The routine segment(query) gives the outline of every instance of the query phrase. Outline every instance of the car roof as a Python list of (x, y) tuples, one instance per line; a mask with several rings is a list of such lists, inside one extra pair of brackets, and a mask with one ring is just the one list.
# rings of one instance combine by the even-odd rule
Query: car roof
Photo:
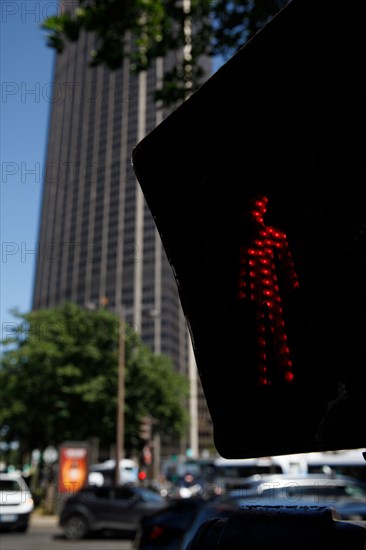
[(19, 472), (0, 472), (0, 479), (23, 479), (21, 473)]

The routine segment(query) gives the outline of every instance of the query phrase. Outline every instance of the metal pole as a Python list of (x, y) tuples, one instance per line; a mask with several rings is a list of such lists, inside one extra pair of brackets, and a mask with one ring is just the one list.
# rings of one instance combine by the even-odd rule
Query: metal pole
[(154, 481), (159, 482), (160, 480), (161, 455), (161, 442), (160, 435), (161, 434), (157, 433), (154, 435), (153, 442), (153, 477)]
[(117, 402), (116, 436), (116, 455), (115, 459), (116, 461), (115, 480), (117, 485), (119, 485), (121, 481), (120, 474), (120, 462), (124, 456), (124, 430), (125, 432), (124, 419), (125, 393), (125, 329), (122, 309), (119, 316), (119, 327), (118, 350), (118, 379)]

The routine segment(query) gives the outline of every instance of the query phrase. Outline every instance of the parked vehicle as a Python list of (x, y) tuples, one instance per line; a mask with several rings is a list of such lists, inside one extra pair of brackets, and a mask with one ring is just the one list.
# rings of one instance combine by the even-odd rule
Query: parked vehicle
[(190, 499), (172, 500), (167, 508), (152, 515), (142, 520), (136, 534), (134, 543), (134, 547), (139, 550), (150, 550), (158, 548), (167, 550), (171, 550), (180, 548), (181, 543), (186, 532), (194, 521), (198, 513), (205, 503), (203, 499), (199, 498), (188, 498)]
[[(94, 464), (90, 466), (88, 481), (89, 484), (102, 485), (115, 485), (115, 459), (111, 459), (98, 464)], [(127, 483), (138, 483), (138, 476), (139, 468), (138, 463), (134, 460), (125, 458), (127, 459), (121, 459), (120, 464), (120, 469), (119, 473), (120, 477), (120, 481), (122, 484)]]
[(246, 459), (225, 459), (221, 457), (215, 459), (211, 467), (212, 473), (212, 477), (218, 485), (224, 489), (233, 488), (242, 484), (242, 480), (252, 475), (282, 474), (293, 475), (312, 473), (320, 473), (344, 475), (356, 478), (366, 482), (366, 462), (363, 457), (361, 448), (360, 449), (344, 450), (329, 452), (320, 452), (306, 453), (267, 457)]
[(307, 464), (304, 455), (285, 455), (283, 456), (277, 456), (246, 459), (227, 459), (220, 457), (216, 459), (213, 464), (215, 482), (224, 490), (236, 487), (241, 485), (244, 479), (254, 475), (280, 474), (307, 473)]
[(62, 508), (59, 519), (59, 524), (63, 529), (66, 539), (82, 539), (92, 532), (105, 530), (122, 531), (134, 533), (143, 517), (168, 506), (165, 499), (152, 490), (140, 487), (127, 485), (121, 486), (95, 486), (85, 487), (66, 500)]
[(23, 532), (27, 531), (31, 514), (34, 508), (33, 499), (30, 490), (22, 477), (19, 473), (0, 473), (0, 526), (1, 530), (7, 529), (11, 529)]
[(354, 449), (350, 450), (343, 450), (328, 452), (315, 452), (304, 454), (307, 464), (309, 473), (330, 473), (348, 476), (356, 478), (366, 483), (366, 462), (363, 456), (364, 449)]
[(293, 475), (280, 474), (272, 475), (254, 476), (246, 480), (242, 487), (228, 492), (224, 498), (227, 503), (235, 503), (240, 506), (252, 505), (269, 506), (327, 506), (335, 509), (344, 520), (366, 520), (366, 484), (361, 481), (351, 477), (337, 475), (315, 474), (305, 474)]
[(189, 544), (201, 525), (209, 519), (229, 517), (238, 507), (249, 506), (327, 506), (335, 509), (343, 520), (366, 520), (366, 484), (356, 479), (344, 476), (336, 476), (321, 474), (298, 474), (290, 475), (286, 474), (262, 475), (257, 475), (243, 479), (241, 487), (229, 491), (208, 501), (193, 499), (189, 499), (175, 502), (167, 509), (162, 512), (157, 513), (142, 521), (135, 540), (135, 549), (140, 550), (151, 550), (158, 548), (169, 550), (187, 550)]

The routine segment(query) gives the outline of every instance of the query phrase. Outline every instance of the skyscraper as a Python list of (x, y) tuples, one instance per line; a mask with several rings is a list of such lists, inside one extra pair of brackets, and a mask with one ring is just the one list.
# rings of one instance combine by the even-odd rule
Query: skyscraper
[(39, 240), (39, 251), (34, 290), (33, 309), (52, 307), (64, 301), (72, 301), (86, 307), (96, 307), (107, 302), (109, 308), (118, 312), (141, 333), (142, 339), (157, 353), (164, 353), (172, 358), (178, 371), (189, 376), (191, 389), (190, 408), (192, 424), (186, 444), (196, 454), (198, 450), (198, 420), (207, 439), (201, 439), (203, 447), (210, 443), (210, 424), (197, 374), (184, 315), (182, 311), (174, 277), (163, 248), (153, 220), (131, 167), (131, 155), (133, 147), (166, 116), (167, 112), (156, 104), (153, 94), (168, 67), (175, 63), (179, 51), (156, 61), (148, 71), (135, 75), (130, 74), (129, 60), (125, 60), (123, 67), (113, 72), (105, 67), (90, 68), (87, 63), (94, 41), (93, 36), (84, 33), (77, 43), (71, 44), (56, 58), (46, 164), (44, 168), (44, 185)]

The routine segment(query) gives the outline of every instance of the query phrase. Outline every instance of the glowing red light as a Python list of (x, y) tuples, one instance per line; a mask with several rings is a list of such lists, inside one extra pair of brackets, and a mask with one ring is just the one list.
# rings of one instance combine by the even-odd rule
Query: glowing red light
[[(247, 209), (245, 214), (251, 222), (251, 234), (253, 230), (253, 220), (258, 228), (252, 240), (240, 246), (240, 265), (238, 289), (244, 289), (251, 288), (249, 297), (243, 291), (238, 292), (239, 299), (244, 300), (248, 299), (256, 305), (257, 353), (257, 367), (258, 373), (257, 384), (262, 385), (268, 385), (272, 383), (272, 376), (277, 380), (282, 378), (287, 383), (292, 382), (294, 376), (293, 372), (286, 369), (293, 367), (290, 358), (290, 349), (287, 343), (281, 298), (281, 290), (278, 283), (277, 277), (281, 275), (282, 284), (286, 286), (286, 290), (293, 290), (299, 286), (287, 242), (286, 234), (272, 227), (265, 226), (263, 220), (269, 198), (262, 196), (251, 202), (252, 206), (251, 212)], [(271, 367), (267, 372), (267, 349), (271, 349), (271, 362), (276, 368)], [(244, 269), (247, 265), (251, 269)], [(266, 376), (262, 376), (265, 371)]]
[(138, 474), (138, 479), (141, 481), (145, 480), (147, 477), (147, 475), (145, 471), (140, 471)]
[(285, 373), (285, 381), (289, 383), (290, 383), (294, 380), (294, 376), (293, 372), (289, 371)]

